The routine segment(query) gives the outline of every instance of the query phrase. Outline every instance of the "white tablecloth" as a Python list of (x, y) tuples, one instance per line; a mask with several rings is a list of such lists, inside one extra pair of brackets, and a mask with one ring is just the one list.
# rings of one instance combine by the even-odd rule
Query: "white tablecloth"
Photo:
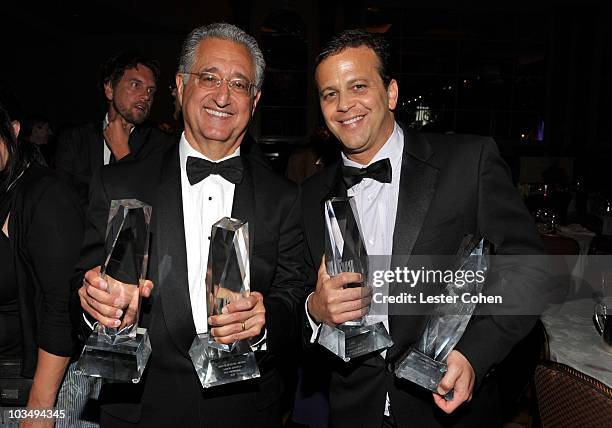
[(594, 299), (582, 299), (566, 302), (560, 307), (553, 308), (541, 316), (549, 338), (550, 354), (551, 360), (568, 365), (612, 387), (612, 354), (604, 350), (602, 340), (595, 327), (592, 318), (595, 303)]

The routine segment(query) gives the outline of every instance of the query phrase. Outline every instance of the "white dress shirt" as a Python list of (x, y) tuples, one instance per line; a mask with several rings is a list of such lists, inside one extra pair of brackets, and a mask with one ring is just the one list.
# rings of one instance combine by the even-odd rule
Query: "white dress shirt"
[[(390, 268), (389, 264), (393, 246), (393, 238), (399, 192), (399, 187), (404, 140), (403, 132), (400, 126), (395, 122), (394, 130), (388, 140), (367, 165), (362, 165), (347, 158), (343, 152), (342, 159), (344, 165), (355, 167), (364, 168), (379, 160), (389, 158), (392, 170), (392, 183), (382, 183), (374, 179), (364, 178), (361, 182), (347, 190), (347, 195), (354, 197), (368, 256), (377, 256), (370, 259), (370, 263), (374, 263), (369, 269), (371, 274), (374, 270), (385, 270)], [(388, 315), (368, 315), (368, 324), (382, 321), (389, 332)], [(321, 326), (312, 320), (306, 311), (313, 333), (311, 337), (311, 343), (315, 342)]]
[(240, 155), (240, 147), (231, 155), (217, 161), (212, 161), (192, 147), (187, 141), (183, 132), (180, 140), (179, 149), (182, 200), (187, 261), (187, 266), (190, 300), (193, 319), (198, 334), (207, 332), (208, 325), (207, 318), (206, 286), (205, 281), (211, 230), (212, 225), (225, 216), (231, 217), (235, 185), (217, 174), (212, 174), (198, 183), (191, 185), (188, 180), (186, 169), (186, 163), (189, 156), (203, 159), (213, 162), (219, 162)]
[[(354, 198), (357, 211), (360, 221), (366, 249), (369, 256), (369, 272), (389, 270), (390, 266), (390, 258), (393, 248), (393, 239), (399, 192), (399, 187), (404, 140), (402, 128), (396, 123), (389, 139), (385, 144), (367, 165), (362, 165), (347, 158), (343, 152), (342, 157), (344, 165), (359, 168), (367, 167), (373, 163), (386, 158), (390, 160), (392, 171), (392, 178), (391, 183), (382, 183), (374, 179), (366, 178), (354, 186), (347, 190), (347, 196)], [(377, 315), (370, 314), (367, 320), (369, 324), (382, 321), (389, 332), (389, 326), (386, 308), (382, 310), (379, 310)]]
[[(108, 165), (110, 162), (111, 153), (112, 153), (104, 137), (103, 138), (104, 142), (103, 147), (103, 165)], [(106, 114), (104, 119), (103, 122), (103, 132), (105, 131), (109, 123), (108, 120), (108, 114)]]
[[(360, 168), (364, 168), (375, 162), (387, 158), (391, 161), (392, 177), (391, 183), (382, 183), (373, 179), (365, 178), (354, 186), (347, 190), (347, 196), (354, 198), (367, 253), (370, 257), (369, 273), (372, 274), (376, 270), (390, 270), (390, 263), (393, 247), (393, 238), (398, 202), (404, 140), (403, 132), (400, 126), (395, 123), (393, 132), (387, 141), (367, 165), (362, 165), (349, 159), (342, 153), (343, 165)], [(382, 310), (377, 314), (371, 314), (366, 317), (367, 325), (382, 321), (390, 333), (387, 311)], [(319, 332), (320, 325), (314, 322), (306, 311), (313, 333), (311, 337), (311, 343), (315, 342)], [(389, 398), (387, 393), (386, 403), (384, 411), (385, 415), (389, 415)], [(381, 352), (383, 359), (386, 355), (386, 350)]]
[[(188, 142), (183, 131), (179, 144), (179, 155), (182, 203), (187, 263), (187, 272), (192, 316), (197, 334), (206, 333), (208, 329), (208, 317), (205, 280), (207, 267), (212, 225), (224, 217), (231, 217), (235, 185), (217, 174), (211, 174), (203, 180), (193, 185), (189, 184), (186, 167), (188, 157), (202, 158), (211, 162), (220, 162), (240, 155), (240, 147), (233, 153), (216, 161), (211, 160), (193, 148)], [(250, 345), (253, 350), (266, 350), (267, 329), (264, 329), (261, 338)], [(93, 326), (84, 314), (84, 319), (93, 331)]]

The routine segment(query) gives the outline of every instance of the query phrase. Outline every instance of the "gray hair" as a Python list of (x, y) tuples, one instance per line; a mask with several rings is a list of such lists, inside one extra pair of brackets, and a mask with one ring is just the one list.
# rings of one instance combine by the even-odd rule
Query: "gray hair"
[[(244, 46), (249, 52), (255, 65), (255, 86), (257, 90), (261, 90), (264, 78), (265, 62), (263, 55), (254, 37), (234, 25), (226, 23), (215, 23), (199, 27), (193, 30), (187, 37), (183, 44), (179, 61), (178, 73), (190, 73), (193, 66), (197, 49), (202, 40), (210, 38), (215, 38), (230, 41)], [(189, 75), (185, 75), (186, 80)]]

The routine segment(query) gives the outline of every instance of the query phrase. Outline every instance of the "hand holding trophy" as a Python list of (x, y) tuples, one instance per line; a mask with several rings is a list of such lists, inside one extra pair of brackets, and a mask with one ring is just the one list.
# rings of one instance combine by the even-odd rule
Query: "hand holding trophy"
[[(461, 338), (476, 307), (476, 303), (469, 302), (458, 302), (456, 303), (441, 303), (437, 304), (427, 322), (423, 333), (416, 347), (409, 349), (401, 360), (396, 366), (395, 371), (396, 376), (413, 382), (433, 392), (438, 392), (442, 380), (447, 370), (447, 359)], [(488, 271), (490, 251), (489, 245), (484, 239), (478, 240), (470, 235), (465, 238), (457, 254), (459, 261), (456, 268), (463, 271), (481, 271), (485, 276)], [(479, 294), (483, 287), (483, 281), (473, 280), (461, 282), (446, 282), (443, 294), (447, 296), (457, 296), (462, 293)], [(453, 400), (453, 390), (444, 395), (445, 400)]]
[[(356, 299), (351, 299), (358, 305), (367, 300), (371, 293), (371, 286), (368, 280), (369, 268), (368, 255), (365, 248), (356, 209), (352, 198), (337, 197), (325, 202), (325, 262), (326, 274), (330, 275), (330, 283), (336, 282), (338, 285), (351, 278), (360, 282), (343, 284), (343, 288), (352, 288), (351, 293), (343, 294), (355, 294)], [(322, 324), (319, 336), (318, 343), (347, 362), (351, 359), (390, 347), (393, 343), (385, 327), (383, 322), (368, 324), (365, 316), (359, 316), (337, 325)], [(357, 307), (352, 308), (354, 313), (365, 312), (365, 308)]]
[[(263, 326), (260, 319), (263, 315), (263, 299), (259, 293), (250, 294), (249, 238), (247, 222), (225, 217), (212, 226), (206, 281), (209, 323), (207, 332), (196, 335), (190, 349), (189, 353), (201, 383), (204, 388), (260, 377), (254, 353), (247, 340), (231, 340), (242, 333), (246, 338), (249, 334), (246, 323), (251, 314), (242, 310), (255, 310), (256, 324), (260, 324), (259, 329)], [(241, 332), (230, 332), (233, 324), (240, 319)], [(227, 333), (221, 338), (214, 338), (212, 330), (223, 331)], [(233, 305), (236, 310), (231, 310), (229, 305)]]
[(152, 207), (134, 199), (111, 201), (105, 244), (104, 259), (97, 278), (97, 269), (87, 272), (84, 282), (89, 286), (85, 292), (85, 285), (79, 292), (83, 306), (90, 314), (95, 313), (98, 320), (92, 333), (87, 340), (76, 368), (77, 373), (89, 376), (100, 377), (121, 381), (139, 382), (151, 352), (150, 342), (146, 329), (138, 328), (141, 289), (145, 283), (144, 277), (147, 269), (149, 242), (149, 229)]

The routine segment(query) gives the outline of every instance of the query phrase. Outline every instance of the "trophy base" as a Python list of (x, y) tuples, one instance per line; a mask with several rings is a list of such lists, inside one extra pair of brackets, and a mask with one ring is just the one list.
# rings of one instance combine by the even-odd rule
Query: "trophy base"
[(75, 369), (75, 374), (104, 378), (116, 381), (138, 383), (145, 368), (151, 352), (151, 346), (147, 330), (139, 327), (135, 338), (119, 343), (111, 344), (102, 333), (94, 331), (88, 338)]
[(333, 327), (326, 324), (322, 324), (318, 342), (319, 344), (347, 362), (355, 358), (374, 352), (385, 349), (393, 345), (393, 342), (382, 321), (371, 325), (352, 326), (343, 324)]
[[(440, 382), (444, 376), (447, 370), (447, 365), (431, 358), (416, 349), (412, 348), (408, 352), (407, 356), (401, 361), (395, 370), (395, 375), (400, 378), (408, 380), (429, 390), (437, 393), (437, 389)], [(448, 401), (452, 400), (453, 396), (453, 391), (451, 390), (443, 397)]]
[(228, 350), (222, 350), (219, 346), (215, 346), (214, 339), (210, 338), (207, 332), (196, 336), (191, 346), (189, 353), (203, 388), (208, 388), (216, 386), (260, 377), (260, 373), (256, 362), (255, 355), (246, 341), (238, 341)]

